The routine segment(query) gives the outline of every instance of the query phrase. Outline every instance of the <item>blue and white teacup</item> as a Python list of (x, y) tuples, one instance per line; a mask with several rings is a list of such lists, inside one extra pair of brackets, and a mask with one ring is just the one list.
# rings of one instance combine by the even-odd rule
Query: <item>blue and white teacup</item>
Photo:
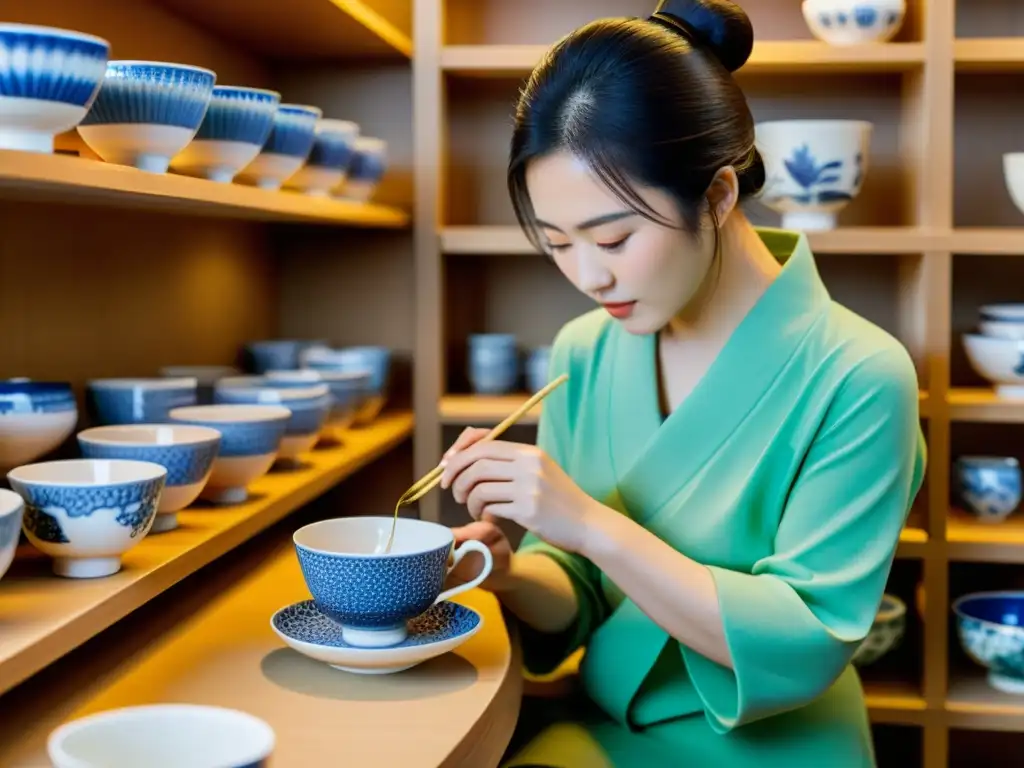
[(308, 195), (323, 197), (329, 195), (331, 191), (342, 183), (353, 155), (354, 142), (359, 133), (359, 125), (351, 121), (322, 118), (317, 123), (314, 143), (306, 163), (284, 183), (287, 188), (301, 191)]
[(331, 406), (330, 390), (325, 383), (315, 384), (305, 387), (275, 387), (267, 380), (252, 386), (236, 386), (230, 378), (220, 381), (215, 390), (215, 402), (221, 404), (271, 404), (286, 406), (291, 414), (279, 449), (278, 458), (285, 461), (294, 460), (314, 447), (326, 422)]
[(982, 522), (1001, 522), (1016, 510), (1020, 503), (1022, 494), (1022, 475), (1018, 460), (1012, 457), (962, 456), (956, 460), (956, 478), (960, 496), (968, 510)]
[(168, 472), (165, 488), (161, 496), (157, 517), (149, 533), (159, 533), (172, 530), (178, 526), (177, 512), (192, 504), (199, 496), (210, 476), (221, 442), (221, 432), (207, 427), (170, 424), (153, 425), (122, 425), (91, 428), (80, 432), (77, 437), (84, 458), (101, 459), (129, 459), (152, 462), (164, 466)]
[(532, 393), (536, 393), (548, 384), (551, 346), (541, 346), (531, 350), (526, 361), (526, 382), (528, 390)]
[(159, 765), (163, 768), (267, 768), (275, 747), (275, 732), (265, 721), (242, 711), (212, 706), (185, 704), (157, 704), (111, 709), (70, 721), (54, 730), (48, 738), (47, 751), (54, 768), (136, 768)]
[(1024, 592), (1018, 591), (968, 593), (954, 601), (952, 608), (956, 618), (958, 638), (964, 651), (975, 662), (988, 670), (988, 682), (994, 689), (1019, 696), (1024, 694)]
[(364, 202), (371, 199), (385, 173), (387, 165), (387, 145), (385, 141), (377, 137), (360, 136), (355, 139), (353, 156), (341, 188), (341, 195), (346, 198)]
[[(386, 551), (393, 524), (393, 517), (353, 517), (320, 521), (300, 528), (292, 537), (305, 581), (319, 610), (341, 626), (343, 639), (352, 646), (369, 648), (386, 647), (401, 643), (407, 636), (406, 622), (421, 614), (433, 605), (478, 586), (489, 574), (494, 564), (489, 549), (481, 542), (469, 540), (454, 548), (454, 535), (448, 527), (418, 519), (398, 518), (391, 550)], [(447, 576), (468, 552), (479, 552), (485, 560), (481, 572), (470, 582), (442, 591)]]
[(39, 382), (26, 379), (0, 381), (0, 470), (6, 470), (35, 461), (59, 447), (73, 433), (78, 421), (78, 407), (71, 385), (66, 382)]
[(236, 176), (234, 181), (270, 190), (278, 190), (285, 181), (299, 170), (308, 159), (313, 146), (317, 121), (323, 116), (320, 107), (292, 104), (281, 104), (275, 114), (272, 129), (261, 150), (254, 160)]
[(468, 346), (468, 374), (471, 386), (476, 393), (490, 395), (507, 394), (515, 389), (519, 373), (519, 361), (516, 337), (511, 334), (474, 334), (469, 337)]
[(168, 420), (168, 414), (172, 409), (197, 404), (198, 379), (185, 377), (174, 379), (167, 378), (145, 379), (98, 379), (89, 382), (87, 388), (92, 415), (100, 425), (163, 423)]

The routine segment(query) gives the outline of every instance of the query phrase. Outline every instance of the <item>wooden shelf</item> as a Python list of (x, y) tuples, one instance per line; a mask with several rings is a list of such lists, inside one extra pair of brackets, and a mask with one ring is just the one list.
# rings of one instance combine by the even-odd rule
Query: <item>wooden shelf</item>
[(1008, 398), (998, 396), (992, 388), (953, 388), (947, 394), (950, 421), (1001, 423), (1024, 423), (1024, 398)]
[(992, 73), (1006, 73), (1024, 70), (1024, 38), (968, 38), (956, 40), (954, 46), (955, 67), (957, 71)]
[(248, 49), (260, 57), (276, 59), (341, 59), (364, 58), (409, 59), (412, 55), (413, 45), (409, 35), (373, 8), (373, 3), (366, 0), (235, 0), (158, 0), (161, 4), (186, 19)]
[(1018, 512), (1000, 523), (982, 523), (974, 516), (961, 509), (955, 508), (950, 511), (947, 521), (946, 535), (948, 556), (951, 560), (985, 562), (1014, 563), (1024, 563), (1024, 513)]
[[(499, 396), (460, 395), (448, 395), (442, 398), (439, 409), (441, 424), (463, 426), (494, 426), (520, 406), (528, 399), (529, 395), (524, 393)], [(523, 425), (537, 424), (542, 406), (540, 402), (516, 422)]]
[(225, 184), (173, 174), (154, 174), (127, 167), (73, 156), (36, 154), (13, 151), (0, 151), (0, 197), (21, 200), (28, 199), (168, 211), (188, 215), (268, 221), (292, 221), (338, 226), (394, 228), (406, 227), (409, 222), (408, 214), (398, 209), (377, 205), (313, 197), (296, 192), (263, 190), (238, 184)]
[[(950, 676), (945, 708), (945, 719), (948, 727), (981, 730), (1024, 731), (1024, 697), (999, 691), (988, 685), (984, 668), (975, 666), (967, 669), (954, 669)], [(951, 643), (957, 643), (956, 639), (951, 639)]]
[[(921, 253), (944, 249), (948, 244), (942, 233), (914, 228), (888, 227), (852, 227), (823, 232), (809, 233), (809, 239), (813, 250), (817, 253), (875, 254)], [(518, 226), (451, 226), (442, 228), (440, 234), (442, 251), (449, 254), (504, 255), (537, 254)]]
[(1008, 227), (993, 227), (989, 228), (960, 228), (953, 231), (949, 250), (956, 253), (976, 255), (1019, 255), (1024, 254), (1024, 228)]
[(413, 431), (413, 416), (407, 412), (384, 413), (372, 425), (348, 432), (344, 446), (307, 453), (308, 465), (300, 470), (273, 472), (252, 484), (250, 500), (242, 505), (220, 508), (197, 508), (179, 513), (180, 529), (150, 537), (125, 554), (122, 570), (113, 576), (94, 580), (65, 579), (50, 575), (50, 559), (42, 557), (17, 562), (0, 582), (0, 610), (4, 630), (0, 635), (0, 693), (3, 693), (133, 611), (177, 582), (231, 550), (316, 497), (406, 439)]
[[(924, 61), (924, 46), (919, 43), (876, 44), (845, 47), (832, 46), (816, 41), (757, 41), (751, 57), (741, 70), (741, 74), (783, 74), (901, 72), (920, 68)], [(448, 45), (441, 49), (441, 68), (446, 72), (467, 77), (504, 77), (528, 75), (548, 49), (545, 45)]]
[(878, 682), (869, 680), (863, 680), (865, 698), (871, 721), (877, 723), (911, 725), (921, 725), (927, 717), (927, 705), (919, 690), (913, 684), (906, 682)]

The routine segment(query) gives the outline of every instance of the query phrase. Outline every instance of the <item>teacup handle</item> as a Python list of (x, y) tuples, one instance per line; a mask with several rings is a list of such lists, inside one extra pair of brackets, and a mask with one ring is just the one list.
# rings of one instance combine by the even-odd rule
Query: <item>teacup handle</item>
[(481, 542), (474, 540), (466, 540), (454, 550), (451, 563), (446, 570), (446, 577), (454, 569), (466, 554), (473, 551), (481, 553), (484, 559), (484, 564), (479, 574), (470, 581), (442, 592), (435, 600), (435, 605), (456, 595), (474, 588), (484, 581), (490, 573), (493, 566), (493, 558), (488, 547)]

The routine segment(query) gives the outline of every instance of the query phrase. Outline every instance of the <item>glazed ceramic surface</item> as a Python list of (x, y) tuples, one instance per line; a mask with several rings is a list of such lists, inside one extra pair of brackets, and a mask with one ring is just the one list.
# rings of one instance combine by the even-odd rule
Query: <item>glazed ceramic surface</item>
[(275, 114), (272, 129), (259, 154), (235, 179), (240, 182), (275, 191), (305, 163), (312, 149), (317, 121), (322, 117), (322, 111), (317, 107), (282, 103)]
[(761, 198), (765, 205), (782, 214), (782, 228), (798, 230), (826, 230), (836, 227), (837, 213), (859, 194), (868, 165), (868, 157), (873, 126), (868, 122), (849, 120), (784, 120), (760, 123), (756, 127), (756, 142), (765, 162), (767, 178)]
[(70, 384), (63, 382), (37, 382), (25, 380), (0, 381), (0, 470), (7, 470), (36, 460), (59, 447), (73, 432), (78, 420), (78, 407)]
[(98, 37), (64, 29), (3, 22), (0, 26), (0, 149), (49, 153), (53, 151), (55, 135), (74, 128), (83, 118), (94, 101), (104, 75), (109, 54), (109, 42)]
[(906, 626), (906, 605), (896, 596), (885, 594), (871, 628), (852, 658), (852, 663), (857, 666), (866, 666), (872, 664), (898, 646), (904, 635)]
[(469, 337), (468, 346), (468, 376), (474, 391), (479, 394), (492, 395), (506, 394), (516, 388), (519, 372), (519, 359), (515, 336), (510, 334), (477, 334)]
[(179, 704), (160, 704), (109, 710), (68, 722), (54, 731), (48, 739), (48, 755), (56, 768), (266, 768), (275, 747), (275, 733), (266, 722), (247, 713), (219, 707)]
[(280, 93), (262, 89), (232, 86), (215, 86), (205, 115), (193, 139), (171, 162), (171, 168), (177, 172), (225, 183), (229, 182), (258, 155), (271, 130), (280, 99)]
[(380, 138), (359, 136), (354, 141), (352, 158), (341, 186), (341, 193), (345, 198), (361, 201), (370, 201), (386, 171), (387, 163), (387, 143)]
[(548, 384), (548, 374), (551, 349), (550, 345), (531, 349), (526, 362), (526, 383), (529, 391), (534, 394)]
[[(422, 520), (398, 518), (392, 551), (385, 551), (392, 524), (392, 517), (357, 517), (321, 521), (298, 529), (293, 538), (303, 576), (319, 610), (341, 625), (344, 642), (357, 647), (385, 647), (400, 644), (407, 636), (406, 622), (421, 614), (433, 605), (478, 585), (491, 571), (492, 559), (486, 546), (476, 541), (466, 541), (454, 550), (454, 561), (449, 568), (448, 561), (455, 540), (450, 528)], [(470, 582), (442, 592), (443, 582), (450, 570), (470, 551), (480, 552), (484, 558), (484, 566), (479, 576)]]
[(314, 447), (331, 409), (330, 391), (326, 384), (317, 384), (305, 387), (274, 387), (268, 381), (265, 385), (248, 387), (240, 386), (218, 386), (215, 390), (215, 402), (225, 404), (273, 404), (285, 406), (291, 413), (279, 450), (278, 458), (291, 460)]
[(311, 349), (302, 355), (303, 364), (314, 370), (329, 372), (368, 372), (370, 376), (367, 390), (355, 417), (355, 424), (368, 424), (379, 414), (386, 402), (390, 375), (391, 353), (387, 347), (377, 346), (356, 346), (340, 349)]
[(968, 594), (953, 602), (953, 611), (956, 617), (958, 637), (963, 649), (972, 660), (989, 670), (988, 677), (989, 684), (996, 689), (1013, 694), (1024, 694), (1024, 592), (1007, 591)]
[(979, 308), (979, 313), (982, 319), (1007, 323), (1018, 323), (1024, 326), (1024, 304), (1008, 303), (1003, 304), (990, 304), (984, 305)]
[(832, 45), (851, 45), (886, 42), (895, 36), (903, 22), (906, 9), (906, 0), (803, 0), (802, 10), (805, 21), (814, 36)]
[(973, 334), (963, 334), (962, 339), (969, 362), (976, 373), (994, 384), (996, 393), (1008, 397), (1024, 397), (1024, 341), (1016, 339), (1006, 339)]
[(165, 378), (193, 378), (197, 381), (196, 404), (212, 404), (214, 387), (217, 381), (221, 379), (238, 375), (239, 371), (235, 368), (230, 366), (167, 366), (160, 369), (160, 375)]
[(982, 522), (1001, 522), (1016, 510), (1021, 500), (1022, 488), (1021, 469), (1018, 460), (1012, 457), (962, 456), (955, 463), (955, 473), (959, 494), (967, 509)]
[(158, 379), (100, 379), (89, 382), (87, 389), (93, 416), (102, 425), (154, 423), (167, 422), (169, 411), (175, 408), (197, 404), (198, 381), (194, 378)]
[(0, 579), (12, 563), (19, 539), (24, 511), (24, 503), (22, 497), (15, 492), (0, 488)]
[(341, 627), (317, 608), (314, 601), (308, 600), (281, 609), (271, 618), (271, 625), (277, 635), (290, 647), (302, 654), (341, 670), (361, 674), (388, 674), (402, 671), (453, 650), (477, 633), (483, 624), (483, 619), (476, 611), (452, 602), (442, 602), (428, 608), (426, 612), (407, 622), (407, 635), (403, 641), (390, 647), (370, 649), (355, 647), (346, 642)]
[(1008, 339), (1024, 340), (1024, 322), (1014, 321), (988, 320), (983, 320), (979, 323), (979, 327), (983, 336)]
[(150, 462), (122, 460), (73, 459), (25, 465), (10, 471), (7, 476), (11, 486), (25, 501), (23, 528), (31, 544), (54, 559), (53, 568), (57, 575), (82, 578), (105, 576), (117, 572), (121, 566), (121, 555), (140, 542), (149, 531), (156, 515), (167, 474), (165, 467)]
[(162, 424), (158, 425), (124, 425), (92, 428), (79, 433), (77, 437), (84, 458), (109, 459), (129, 459), (156, 463), (168, 469), (166, 483), (151, 533), (165, 532), (177, 526), (176, 513), (193, 503), (198, 497), (210, 476), (221, 442), (221, 433), (213, 428), (185, 425)]
[(352, 158), (354, 142), (359, 133), (359, 125), (349, 121), (321, 118), (317, 124), (313, 147), (305, 164), (285, 182), (287, 187), (315, 196), (326, 196), (343, 181), (349, 164)]
[(276, 460), (291, 412), (288, 408), (275, 405), (231, 405), (186, 406), (172, 410), (169, 415), (170, 422), (213, 428), (221, 433), (221, 444), (209, 478), (200, 497), (213, 502), (232, 504), (245, 501), (248, 496), (247, 486), (254, 480), (266, 474)]
[(252, 371), (257, 374), (262, 374), (268, 370), (293, 370), (298, 367), (300, 351), (309, 343), (298, 340), (267, 340), (250, 342), (245, 349)]
[(1024, 213), (1024, 151), (1015, 153), (1008, 153), (1003, 156), (1003, 164), (1004, 180), (1011, 199), (1020, 212)]
[(105, 161), (139, 168), (148, 171), (162, 173), (166, 171), (171, 159), (191, 141), (202, 121), (209, 105), (216, 77), (210, 70), (183, 64), (145, 61), (110, 61), (107, 66), (104, 80), (94, 104), (77, 129), (87, 145)]

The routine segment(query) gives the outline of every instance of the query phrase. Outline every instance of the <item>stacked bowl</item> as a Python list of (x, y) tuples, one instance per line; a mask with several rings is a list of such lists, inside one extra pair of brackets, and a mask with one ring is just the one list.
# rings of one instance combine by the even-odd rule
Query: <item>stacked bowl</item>
[(242, 405), (274, 405), (283, 406), (290, 412), (279, 448), (278, 458), (287, 461), (296, 461), (300, 455), (312, 449), (318, 441), (331, 409), (330, 389), (322, 383), (299, 387), (275, 387), (268, 381), (253, 381), (247, 376), (237, 379), (223, 379), (217, 383), (214, 395), (215, 403)]
[(285, 180), (295, 174), (308, 158), (313, 146), (317, 122), (322, 116), (322, 109), (313, 106), (290, 104), (281, 104), (275, 114), (271, 129), (258, 154), (236, 177), (236, 181), (269, 190), (280, 189)]
[(976, 373), (993, 384), (998, 395), (1004, 397), (1024, 397), (1024, 304), (987, 304), (980, 308), (980, 333), (963, 334), (962, 339), (969, 362)]
[(364, 345), (337, 349), (319, 347), (308, 349), (300, 355), (300, 365), (315, 370), (327, 377), (331, 374), (357, 374), (368, 375), (368, 379), (359, 376), (349, 379), (354, 387), (359, 382), (365, 385), (362, 399), (354, 418), (355, 425), (364, 425), (370, 423), (380, 412), (387, 401), (390, 379), (391, 351), (386, 347), (381, 346)]
[[(513, 334), (484, 333), (471, 335), (468, 340), (468, 378), (473, 391), (477, 394), (488, 395), (508, 394), (516, 390), (519, 385), (521, 369), (519, 351), (516, 338)], [(522, 367), (527, 390), (534, 394), (547, 384), (551, 347), (544, 345), (529, 350)]]

